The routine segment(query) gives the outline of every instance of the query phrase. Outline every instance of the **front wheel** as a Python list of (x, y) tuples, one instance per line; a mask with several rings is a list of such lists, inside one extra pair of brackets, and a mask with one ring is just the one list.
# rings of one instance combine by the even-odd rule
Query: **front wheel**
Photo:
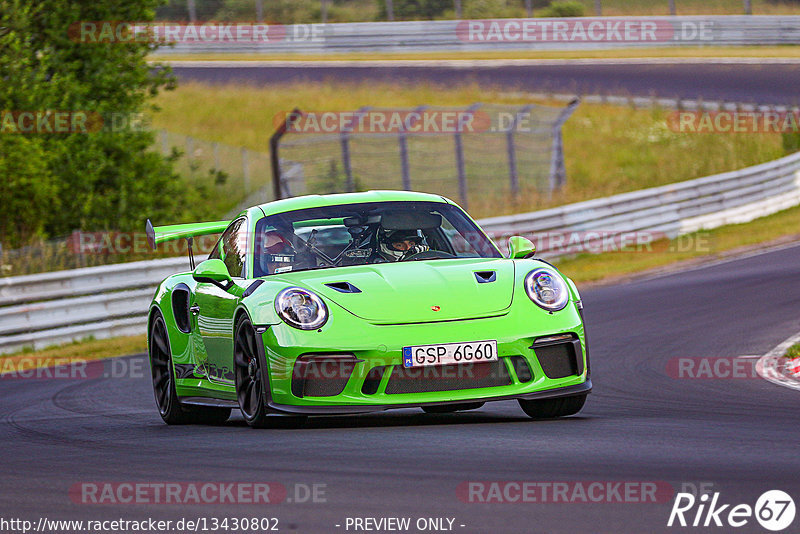
[(267, 383), (258, 353), (254, 330), (249, 319), (243, 316), (237, 324), (235, 336), (234, 353), (235, 382), (237, 399), (244, 418), (248, 425), (255, 428), (266, 428), (268, 418), (264, 384)]
[(548, 419), (562, 417), (576, 414), (581, 410), (585, 402), (587, 394), (578, 395), (547, 399), (527, 400), (519, 399), (520, 406), (527, 415), (534, 419)]

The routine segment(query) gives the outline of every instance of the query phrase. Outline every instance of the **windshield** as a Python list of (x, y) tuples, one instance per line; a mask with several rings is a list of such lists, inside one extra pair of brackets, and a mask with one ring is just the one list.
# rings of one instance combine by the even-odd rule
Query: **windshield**
[(418, 261), (460, 258), (501, 258), (497, 249), (467, 216), (456, 206), (444, 203), (402, 201), (349, 204), (298, 210), (269, 216), (259, 220), (256, 226), (254, 245), (254, 277), (313, 269), (403, 261)]

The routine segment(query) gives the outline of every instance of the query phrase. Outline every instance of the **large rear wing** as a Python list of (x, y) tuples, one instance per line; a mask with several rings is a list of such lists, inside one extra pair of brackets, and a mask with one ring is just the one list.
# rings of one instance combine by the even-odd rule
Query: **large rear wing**
[(148, 245), (155, 251), (158, 244), (169, 241), (185, 238), (191, 238), (199, 236), (221, 233), (228, 227), (230, 221), (207, 222), (154, 227), (149, 219), (146, 221), (146, 232)]

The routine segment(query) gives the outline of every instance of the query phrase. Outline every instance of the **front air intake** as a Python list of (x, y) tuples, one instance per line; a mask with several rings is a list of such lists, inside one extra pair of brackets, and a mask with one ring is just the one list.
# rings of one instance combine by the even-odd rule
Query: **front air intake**
[(551, 379), (564, 378), (570, 376), (579, 375), (583, 373), (583, 361), (580, 341), (573, 338), (568, 338), (568, 340), (558, 340), (539, 342), (535, 342), (531, 348), (532, 348), (546, 376)]
[(292, 394), (297, 397), (328, 397), (338, 395), (342, 393), (358, 361), (353, 355), (313, 355), (300, 357), (295, 363), (292, 376)]
[(386, 394), (422, 393), (491, 387), (508, 385), (512, 383), (504, 360), (474, 364), (453, 364), (438, 366), (407, 368), (400, 366), (394, 366), (385, 390)]

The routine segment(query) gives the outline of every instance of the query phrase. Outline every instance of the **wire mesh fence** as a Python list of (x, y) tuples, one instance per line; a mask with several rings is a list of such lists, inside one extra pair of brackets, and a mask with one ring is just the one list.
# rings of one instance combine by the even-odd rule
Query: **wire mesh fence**
[(466, 208), (472, 200), (493, 201), (507, 200), (527, 191), (551, 193), (564, 185), (566, 179), (561, 138), (562, 125), (579, 103), (575, 100), (563, 108), (537, 105), (515, 106), (492, 104), (475, 104), (465, 108), (425, 106), (409, 109), (362, 108), (354, 112), (295, 112), (285, 116), (286, 131), (272, 148), (280, 154), (280, 175), (283, 184), (282, 195), (321, 194), (372, 189), (401, 189), (435, 193), (457, 199)]
[(186, 135), (160, 130), (157, 139), (158, 148), (165, 155), (169, 155), (176, 149), (182, 154), (176, 161), (175, 169), (186, 181), (188, 187), (205, 188), (212, 191), (215, 205), (211, 207), (215, 213), (231, 215), (239, 211), (249, 198), (252, 204), (273, 200), (272, 190), (270, 158), (268, 153), (199, 139)]

